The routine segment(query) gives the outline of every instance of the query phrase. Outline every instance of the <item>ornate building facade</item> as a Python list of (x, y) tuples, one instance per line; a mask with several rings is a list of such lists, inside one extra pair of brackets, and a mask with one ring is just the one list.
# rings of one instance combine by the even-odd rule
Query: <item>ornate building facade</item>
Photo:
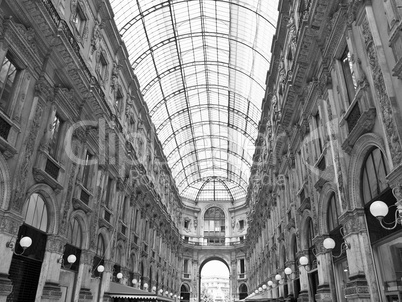
[[(372, 1), (280, 1), (280, 14), (272, 51), (271, 67), (267, 77), (267, 87), (260, 127), (260, 137), (253, 167), (248, 196), (251, 208), (247, 241), (247, 252), (250, 289), (256, 290), (255, 298), (263, 286), (268, 293), (268, 299), (277, 301), (401, 301), (401, 249), (402, 244), (400, 220), (401, 198), (401, 108), (402, 104), (401, 65), (401, 0)], [(378, 200), (383, 201), (384, 212), (378, 221), (373, 215)]]
[[(248, 183), (247, 196), (236, 198), (227, 179), (211, 176), (196, 181), (203, 181), (194, 200), (183, 197), (178, 188), (183, 182), (167, 164), (168, 159), (151, 116), (155, 111), (146, 103), (121, 30), (117, 27), (111, 1), (59, 0), (0, 0), (0, 250), (0, 301), (119, 301), (118, 289), (134, 290), (162, 301), (199, 301), (201, 268), (210, 260), (221, 260), (230, 271), (228, 294), (230, 301), (240, 300), (299, 301), (402, 301), (402, 241), (401, 237), (402, 193), (401, 143), (402, 125), (402, 0), (280, 0), (262, 111), (249, 180), (239, 180), (243, 185)], [(245, 120), (243, 133), (254, 124), (250, 116), (230, 108), (237, 120)], [(218, 152), (229, 152), (247, 166), (247, 157), (221, 145)], [(227, 176), (242, 175), (234, 165), (224, 162)], [(150, 8), (149, 14), (180, 0), (161, 2)], [(253, 9), (238, 0), (234, 5), (254, 15)], [(211, 140), (222, 140), (222, 135), (211, 135)], [(195, 164), (189, 163), (186, 169), (193, 170)], [(215, 5), (229, 2), (211, 1)], [(383, 211), (375, 218), (375, 210)], [(203, 4), (209, 1), (189, 1)], [(222, 164), (212, 168), (222, 170)]]

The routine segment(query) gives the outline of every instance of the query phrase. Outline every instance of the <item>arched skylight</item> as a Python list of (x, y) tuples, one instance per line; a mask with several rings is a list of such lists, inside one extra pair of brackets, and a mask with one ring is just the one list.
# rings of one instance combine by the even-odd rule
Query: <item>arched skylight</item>
[(235, 201), (245, 197), (248, 183), (261, 111), (261, 103), (264, 95), (266, 74), (269, 68), (271, 45), (277, 19), (278, 0), (111, 0), (117, 26), (126, 45), (134, 72), (138, 77), (142, 93), (147, 104), (179, 191), (185, 199), (195, 200), (201, 188), (208, 179), (218, 179), (226, 185)]

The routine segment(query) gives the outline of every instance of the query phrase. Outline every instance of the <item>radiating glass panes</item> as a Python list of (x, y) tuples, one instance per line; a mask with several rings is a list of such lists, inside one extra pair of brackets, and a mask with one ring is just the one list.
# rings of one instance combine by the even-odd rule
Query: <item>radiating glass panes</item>
[(261, 113), (261, 102), (264, 96), (266, 75), (270, 65), (272, 39), (276, 29), (278, 0), (233, 1), (229, 0), (172, 1), (160, 0), (133, 1), (129, 0), (110, 0), (117, 26), (127, 49), (135, 73), (140, 83), (141, 92), (146, 102), (180, 194), (188, 200), (194, 201), (201, 193), (207, 199), (214, 198), (206, 187), (200, 194), (200, 189), (208, 178), (216, 178), (229, 189), (230, 195), (226, 190), (218, 190), (215, 198), (235, 201), (244, 200), (246, 193)]
[(48, 221), (48, 215), (46, 205), (41, 195), (37, 193), (32, 193), (29, 199), (25, 205), (24, 214), (24, 222), (29, 225), (45, 232), (47, 231)]

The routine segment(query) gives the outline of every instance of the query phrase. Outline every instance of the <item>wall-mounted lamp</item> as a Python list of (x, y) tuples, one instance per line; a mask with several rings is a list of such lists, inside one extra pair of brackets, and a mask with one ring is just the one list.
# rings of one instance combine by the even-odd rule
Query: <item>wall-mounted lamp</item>
[(259, 287), (258, 290), (258, 292), (262, 292), (263, 291), (262, 287)]
[(167, 296), (169, 292), (167, 291), (165, 291), (165, 295)]
[(163, 293), (163, 289), (160, 289), (159, 292), (162, 296)]
[(291, 276), (293, 273), (292, 269), (290, 267), (286, 267), (284, 270), (284, 271), (286, 278), (287, 279), (291, 280), (295, 280), (297, 277), (296, 272), (294, 277), (291, 277)]
[(32, 244), (32, 239), (28, 236), (24, 236), (26, 237), (22, 237), (19, 241), (19, 245), (22, 247), (23, 251), (21, 253), (17, 253), (15, 252), (15, 248), (16, 242), (13, 241), (13, 238), (9, 241), (6, 243), (6, 247), (10, 248), (16, 256), (17, 255), (22, 255), (28, 247), (29, 248)]
[(139, 282), (138, 281), (137, 279), (132, 279), (132, 284), (135, 285)]
[(102, 265), (100, 265), (97, 267), (97, 271), (100, 273), (103, 273), (105, 269), (106, 268)]
[[(328, 237), (323, 241), (323, 245), (325, 249), (331, 252), (335, 247), (336, 243), (335, 242), (332, 238)], [(341, 250), (339, 255), (331, 255), (335, 258), (338, 258), (342, 256), (343, 252), (346, 252), (347, 249), (350, 249), (350, 244), (346, 242), (342, 242), (341, 246)]]
[(156, 290), (156, 286), (153, 286), (152, 289), (153, 292), (157, 291)]
[(302, 256), (299, 258), (299, 262), (302, 267), (308, 272), (312, 270), (309, 268), (307, 268), (308, 264), (309, 264), (309, 260), (308, 257), (304, 256)]
[(266, 290), (267, 289), (267, 285), (265, 284), (263, 284), (262, 287), (263, 290)]
[(62, 267), (66, 269), (70, 269), (72, 265), (76, 262), (77, 259), (75, 255), (74, 254), (70, 254), (67, 258), (67, 260), (68, 264), (66, 264), (65, 265), (64, 260), (62, 255), (57, 261), (57, 263), (60, 263)]
[[(398, 224), (402, 224), (402, 203), (397, 203), (399, 204), (391, 205), (389, 208), (388, 206), (385, 202), (381, 201), (374, 201), (370, 206), (370, 213), (379, 220), (380, 223), (383, 228), (388, 230), (392, 230), (396, 228)], [(388, 214), (389, 210), (390, 207), (394, 207), (394, 206), (398, 208), (395, 212), (395, 219), (393, 222), (389, 223), (383, 221), (383, 218)], [(390, 228), (383, 224), (392, 225)]]
[(274, 285), (273, 281), (269, 280), (267, 283), (268, 286), (271, 287)]
[(144, 283), (143, 286), (144, 289), (148, 289), (149, 286), (148, 283)]
[(123, 275), (120, 271), (118, 274), (117, 272), (116, 278), (120, 280), (121, 279), (123, 278)]

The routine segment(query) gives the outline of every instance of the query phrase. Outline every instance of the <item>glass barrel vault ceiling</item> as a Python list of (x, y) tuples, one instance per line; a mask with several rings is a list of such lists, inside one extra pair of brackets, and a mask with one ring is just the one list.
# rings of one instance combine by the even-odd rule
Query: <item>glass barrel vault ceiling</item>
[[(134, 72), (138, 77), (143, 95), (148, 107), (177, 186), (182, 197), (193, 200), (200, 196), (200, 190), (206, 190), (201, 194), (203, 199), (219, 195), (221, 200), (225, 199), (235, 201), (245, 197), (248, 183), (261, 112), (261, 104), (264, 94), (266, 73), (269, 67), (271, 45), (277, 19), (278, 0), (110, 0), (115, 16), (115, 21), (127, 48)], [(215, 195), (211, 187), (211, 183), (221, 184), (213, 188), (222, 191)]]

